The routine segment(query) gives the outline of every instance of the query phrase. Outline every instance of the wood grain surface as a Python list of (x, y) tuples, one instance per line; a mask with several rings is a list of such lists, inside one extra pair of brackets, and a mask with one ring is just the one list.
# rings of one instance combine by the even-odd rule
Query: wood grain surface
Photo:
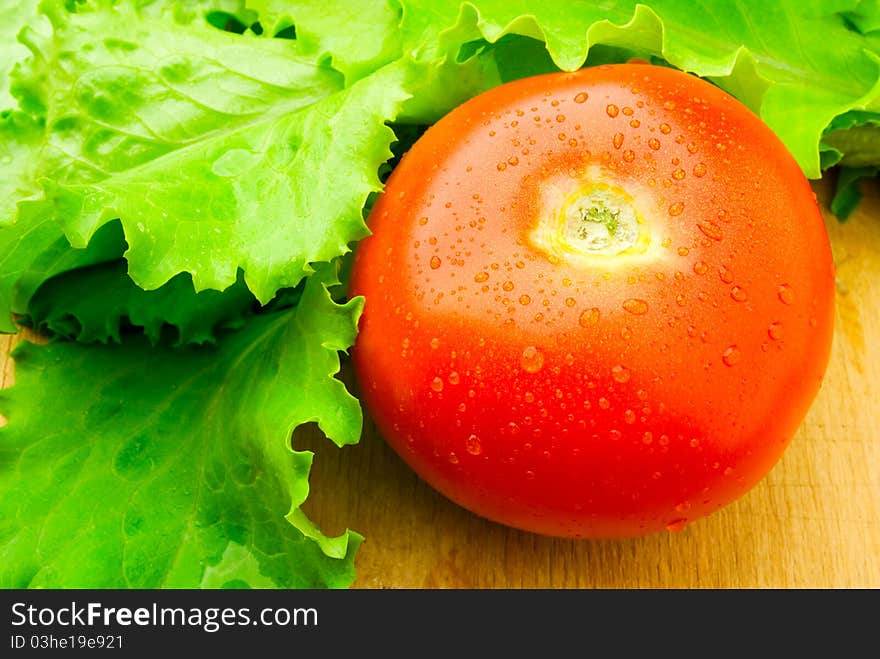
[[(864, 202), (847, 223), (841, 223), (827, 211), (831, 184), (826, 180), (813, 183), (825, 214), (838, 274), (835, 336), (829, 368), (819, 394), (789, 449), (767, 478), (740, 500), (679, 532), (625, 540), (566, 540), (541, 537), (487, 522), (454, 505), (420, 481), (385, 444), (368, 418), (360, 444), (337, 451), (311, 426), (301, 429), (294, 438), (295, 446), (316, 451), (306, 512), (330, 534), (350, 527), (366, 537), (357, 555), (355, 588), (880, 588), (880, 279), (880, 187), (874, 181), (863, 186)], [(2, 337), (2, 385), (13, 383), (13, 365), (7, 353), (20, 337)]]

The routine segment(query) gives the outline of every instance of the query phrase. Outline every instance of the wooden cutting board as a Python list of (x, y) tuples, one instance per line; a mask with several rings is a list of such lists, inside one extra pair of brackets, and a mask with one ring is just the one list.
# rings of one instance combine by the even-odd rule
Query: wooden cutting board
[[(863, 186), (864, 202), (846, 223), (839, 222), (827, 209), (832, 186), (826, 179), (813, 185), (825, 213), (838, 273), (836, 331), (830, 364), (820, 393), (789, 449), (767, 478), (743, 498), (710, 517), (690, 524), (682, 531), (629, 540), (596, 541), (549, 539), (503, 527), (476, 517), (443, 498), (420, 481), (385, 444), (367, 418), (361, 444), (337, 451), (310, 426), (297, 433), (295, 446), (316, 451), (311, 483), (313, 493), (304, 509), (329, 534), (352, 528), (366, 537), (357, 555), (357, 588), (880, 588), (880, 340), (880, 187), (874, 181)], [(13, 364), (6, 356), (17, 337), (3, 337), (0, 347), (3, 386), (13, 383)]]

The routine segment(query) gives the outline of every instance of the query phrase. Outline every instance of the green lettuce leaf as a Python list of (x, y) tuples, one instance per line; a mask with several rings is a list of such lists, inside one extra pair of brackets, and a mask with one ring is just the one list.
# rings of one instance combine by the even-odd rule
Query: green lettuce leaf
[(211, 290), (195, 292), (189, 275), (181, 273), (156, 290), (145, 291), (133, 283), (127, 273), (127, 265), (123, 259), (107, 263), (73, 270), (48, 280), (36, 291), (27, 306), (28, 323), (39, 331), (85, 343), (96, 342), (121, 342), (121, 330), (132, 327), (141, 329), (152, 344), (157, 344), (167, 329), (175, 330), (174, 345), (214, 343), (219, 330), (242, 327), (248, 317), (257, 307), (256, 301), (241, 278), (223, 292)]
[(38, 14), (38, 0), (15, 0), (0, 4), (0, 112), (14, 109), (18, 105), (16, 100), (10, 92), (10, 74), (16, 65), (28, 57), (29, 51), (18, 39), (18, 35), (21, 30), (26, 28), (30, 30), (41, 32), (49, 32), (48, 20)]
[[(188, 140), (257, 118), (269, 109), (295, 108), (337, 90), (339, 75), (296, 55), (292, 43), (258, 43), (255, 59), (273, 66), (260, 80), (252, 77), (248, 62), (236, 63), (236, 35), (223, 34), (203, 20), (215, 6), (232, 12), (243, 4), (225, 0), (189, 3), (153, 2), (140, 7), (144, 18), (127, 2), (114, 7), (109, 1), (71, 6), (81, 13), (71, 17), (62, 3), (48, 0), (43, 5), (57, 31), (35, 30), (32, 25), (23, 25), (20, 48), (32, 57), (19, 60), (12, 75), (14, 92), (28, 113), (16, 111), (0, 116), (0, 330), (9, 333), (17, 329), (11, 315), (27, 313), (30, 296), (47, 279), (68, 269), (119, 258), (127, 245), (121, 232), (110, 241), (99, 238), (104, 229), (72, 248), (40, 186), (98, 181), (115, 168), (126, 169), (167, 150), (175, 139), (184, 145)], [(78, 99), (93, 93), (100, 103), (123, 106), (135, 98), (113, 84), (132, 70), (125, 61), (129, 55), (132, 63), (162, 54), (154, 40), (141, 48), (121, 38), (120, 30), (107, 22), (112, 19), (143, 21), (137, 26), (128, 25), (135, 37), (154, 28), (157, 35), (183, 40), (185, 55), (202, 49), (202, 68), (178, 89), (150, 87), (143, 92), (156, 95), (142, 106), (127, 107), (133, 114), (114, 127), (104, 122), (108, 117), (98, 117), (91, 123), (68, 111)], [(189, 64), (185, 57), (172, 56), (175, 46), (170, 42), (166, 58), (155, 64), (164, 70)], [(236, 64), (232, 74), (225, 78), (216, 71), (225, 59)], [(14, 18), (31, 20), (37, 15), (34, 2), (30, 14), (18, 13)], [(204, 96), (217, 95), (214, 108), (203, 107)], [(109, 86), (102, 97), (101, 83), (91, 84), (96, 76)], [(57, 315), (66, 310), (41, 310)], [(39, 27), (50, 22), (42, 15)], [(76, 68), (90, 69), (81, 75)]]
[(0, 226), (0, 332), (13, 333), (19, 330), (14, 317), (28, 314), (30, 301), (37, 289), (48, 279), (63, 272), (120, 258), (125, 246), (119, 222), (107, 224), (99, 230), (85, 249), (73, 249), (43, 203), (23, 202), (20, 215), (14, 224)]
[(878, 42), (850, 28), (843, 15), (859, 1), (837, 2), (768, 3), (761, 0), (679, 2), (675, 0), (656, 0), (643, 4), (630, 0), (600, 3), (578, 0), (565, 3), (528, 3), (521, 0), (474, 0), (462, 3), (454, 0), (401, 0), (405, 12), (402, 27), (405, 43), (433, 44), (432, 57), (457, 52), (465, 44), (480, 38), (493, 43), (512, 33), (544, 41), (551, 58), (560, 69), (573, 70), (583, 65), (591, 48), (601, 44), (659, 57), (675, 67), (713, 80), (748, 104), (779, 135), (811, 179), (821, 176), (818, 144), (824, 130), (835, 117), (854, 109), (874, 109), (880, 106), (880, 60)]
[(45, 137), (44, 128), (41, 121), (18, 110), (0, 116), (0, 227), (7, 226), (15, 222), (18, 212), (18, 202), (38, 198), (43, 194), (38, 181), (44, 167), (41, 157), (41, 151)]
[[(52, 17), (55, 33), (43, 59), (55, 61), (47, 78), (49, 104), (46, 123), (51, 146), (76, 153), (78, 163), (93, 164), (91, 176), (66, 177), (63, 170), (44, 182), (48, 202), (74, 247), (84, 247), (98, 227), (117, 216), (121, 220), (128, 245), (129, 274), (140, 287), (154, 290), (180, 272), (189, 272), (197, 290), (227, 288), (241, 269), (250, 288), (263, 304), (280, 288), (294, 286), (311, 271), (310, 263), (329, 260), (349, 250), (349, 244), (367, 234), (361, 213), (366, 197), (380, 186), (375, 173), (386, 158), (393, 133), (383, 124), (394, 117), (407, 93), (403, 91), (404, 67), (383, 70), (339, 93), (340, 75), (298, 54), (296, 41), (242, 37), (199, 24), (185, 26), (140, 15), (129, 5), (99, 5), (71, 16), (56, 7)], [(335, 190), (331, 196), (320, 191), (329, 182)]]
[(291, 449), (291, 431), (302, 423), (313, 421), (339, 446), (357, 442), (361, 428), (360, 407), (334, 376), (339, 369), (339, 350), (346, 350), (354, 339), (361, 299), (340, 306), (331, 301), (320, 272), (309, 279), (297, 308), (253, 318), (244, 329), (227, 335), (216, 347), (157, 348), (136, 337), (112, 346), (55, 343), (42, 347), (23, 343), (16, 351), (16, 385), (0, 395), (1, 412), (10, 420), (0, 431), (0, 587), (172, 588), (177, 587), (346, 587), (353, 578), (353, 558), (361, 537), (350, 531), (336, 538), (325, 538), (298, 508), (306, 498), (312, 453)]
[[(340, 74), (299, 55), (294, 41), (245, 38), (219, 30), (203, 21), (182, 24), (160, 12), (141, 13), (130, 3), (95, 2), (76, 6), (77, 13), (69, 14), (61, 2), (44, 2), (54, 29), (51, 39), (29, 41), (35, 64), (16, 71), (17, 88), (33, 109), (45, 102), (46, 134), (40, 157), (55, 164), (42, 176), (44, 186), (52, 192), (67, 185), (84, 195), (98, 183), (105, 196), (121, 189), (120, 199), (111, 199), (125, 212), (134, 204), (151, 218), (123, 216), (132, 274), (146, 288), (156, 288), (179, 272), (191, 271), (198, 287), (222, 289), (236, 281), (236, 254), (210, 253), (219, 244), (234, 251), (249, 236), (232, 236), (200, 218), (197, 212), (222, 208), (227, 214), (247, 211), (238, 207), (230, 167), (251, 167), (239, 158), (243, 144), (263, 156), (263, 183), (272, 186), (272, 177), (282, 178), (279, 159), (290, 158), (291, 145), (270, 143), (285, 134), (282, 124), (300, 109), (337, 91), (341, 85)], [(83, 248), (97, 227), (121, 214), (109, 206), (93, 217), (55, 216), (75, 247)], [(185, 181), (181, 175), (187, 168), (216, 183), (218, 189), (203, 188), (203, 197), (191, 194), (201, 181)], [(257, 224), (254, 234), (277, 219), (262, 212), (242, 219)], [(218, 159), (229, 150), (235, 152), (213, 170), (198, 159), (209, 153)], [(177, 200), (165, 186), (169, 180), (178, 180)], [(148, 192), (154, 190), (164, 198), (151, 201)], [(258, 170), (247, 178), (252, 184), (259, 176)], [(226, 148), (222, 140), (230, 135), (233, 143)], [(170, 242), (180, 252), (177, 262)], [(257, 203), (249, 198), (240, 200), (253, 206)], [(212, 278), (212, 269), (224, 275)]]
[(52, 252), (68, 244), (57, 224), (44, 214), (43, 216), (35, 215), (11, 225), (0, 225), (0, 332), (13, 333), (18, 329), (13, 317), (13, 309), (17, 286), (20, 280), (39, 255)]
[(241, 33), (257, 20), (256, 14), (245, 6), (245, 0), (186, 0), (182, 3), (178, 0), (138, 0), (137, 4), (141, 14), (163, 18), (172, 17), (176, 22), (186, 25), (199, 21), (206, 22), (224, 30), (225, 24), (219, 24), (223, 18), (234, 21), (244, 28), (235, 32)]
[(835, 118), (826, 129), (822, 145), (830, 162), (839, 166), (834, 180), (835, 192), (831, 202), (831, 209), (837, 218), (845, 222), (861, 202), (861, 191), (860, 184), (863, 179), (876, 177), (880, 171), (880, 112), (855, 110), (845, 113)]
[(403, 54), (398, 30), (403, 9), (393, 0), (380, 0), (330, 3), (320, 0), (301, 0), (297, 2), (286, 0), (247, 0), (247, 7), (254, 10), (266, 34), (273, 35), (291, 27), (296, 28), (296, 39), (302, 52), (314, 55), (319, 60), (326, 58), (332, 66), (343, 74), (348, 85), (359, 79), (400, 58)]
[(26, 313), (31, 294), (47, 279), (66, 270), (119, 258), (126, 247), (118, 223), (110, 223), (97, 232), (91, 243), (83, 249), (72, 248), (61, 227), (54, 219), (51, 206), (43, 199), (39, 180), (44, 176), (55, 172), (69, 164), (68, 169), (77, 169), (63, 154), (46, 149), (45, 122), (20, 111), (14, 111), (0, 117), (0, 332), (18, 331), (12, 315)]
[(425, 50), (432, 42), (419, 43), (404, 30), (404, 9), (398, 0), (358, 0), (330, 3), (313, 0), (304, 0), (294, 3), (283, 0), (248, 0), (248, 7), (255, 10), (262, 24), (269, 26), (268, 35), (294, 26), (300, 50), (328, 63), (344, 74), (348, 86), (393, 62), (405, 61), (411, 70), (407, 88), (409, 95), (396, 117), (399, 122), (419, 124), (433, 123), (455, 107), (473, 96), (501, 83), (493, 58), (475, 53), (463, 58), (449, 53), (441, 53), (434, 49)]
[[(685, 3), (675, 0), (593, 2), (580, 0), (564, 3), (532, 3), (521, 0), (389, 0), (385, 3), (366, 0), (326, 3), (251, 0), (248, 4), (273, 30), (293, 26), (306, 51), (325, 57), (350, 79), (362, 77), (395, 57), (411, 57), (425, 65), (432, 64), (449, 74), (423, 77), (401, 117), (413, 123), (431, 123), (463, 100), (502, 81), (546, 71), (548, 59), (554, 70), (572, 70), (604, 59), (593, 55), (594, 49), (605, 49), (615, 55), (607, 61), (622, 61), (631, 56), (655, 59), (712, 80), (748, 105), (776, 131), (810, 178), (818, 178), (829, 159), (820, 157), (820, 138), (832, 119), (847, 112), (880, 108), (880, 33), (875, 29), (878, 13), (874, 3), (857, 0), (769, 3), (758, 0), (707, 0)], [(471, 79), (466, 85), (454, 71), (462, 66)], [(506, 46), (481, 52), (479, 44)], [(544, 43), (545, 55), (533, 46), (535, 42)], [(505, 42), (511, 35), (525, 38)]]
[(849, 167), (844, 166), (839, 169), (835, 182), (835, 191), (830, 206), (831, 210), (839, 220), (846, 221), (859, 205), (862, 197), (860, 187), (863, 179), (876, 177), (880, 171), (877, 166)]
[[(125, 248), (125, 243), (120, 223), (113, 222), (103, 226), (84, 249), (72, 248), (55, 223), (45, 219), (44, 230), (58, 236), (41, 251), (34, 251), (31, 246), (24, 252), (30, 254), (27, 267), (17, 273), (12, 290), (12, 302), (11, 309), (14, 315), (23, 316), (29, 313), (32, 298), (45, 282), (66, 272), (119, 260)], [(39, 215), (32, 215), (31, 211), (42, 209), (39, 205), (33, 207), (24, 203), (21, 221), (14, 226), (10, 232), (13, 236), (17, 230), (39, 219)], [(4, 236), (0, 229), (0, 239)]]
[(97, 228), (113, 217), (121, 218), (129, 248), (126, 254), (131, 278), (144, 289), (155, 289), (180, 272), (190, 273), (197, 291), (209, 288), (222, 290), (233, 283), (240, 268), (249, 287), (262, 304), (268, 302), (280, 288), (296, 286), (311, 270), (310, 263), (328, 261), (348, 251), (350, 243), (367, 235), (361, 211), (369, 194), (379, 189), (378, 168), (390, 155), (389, 146), (394, 136), (384, 122), (393, 118), (406, 94), (402, 91), (403, 67), (384, 70), (300, 111), (256, 119), (249, 125), (202, 139), (184, 148), (93, 184), (65, 185), (47, 181), (44, 188), (73, 246), (84, 246)]
[(827, 127), (823, 139), (823, 143), (840, 154), (839, 163), (843, 166), (861, 168), (880, 164), (880, 112), (874, 111), (851, 111), (837, 117)]
[(880, 31), (880, 5), (874, 0), (859, 0), (854, 7), (841, 11), (841, 15), (862, 34), (868, 34), (873, 32)]

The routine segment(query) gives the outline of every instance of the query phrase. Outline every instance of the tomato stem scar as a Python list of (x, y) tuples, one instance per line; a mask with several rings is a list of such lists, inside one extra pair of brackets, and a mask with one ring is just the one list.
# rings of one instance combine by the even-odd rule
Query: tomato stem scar
[(620, 186), (594, 180), (584, 183), (564, 196), (561, 204), (557, 201), (561, 196), (558, 188), (546, 196), (544, 210), (530, 236), (532, 243), (546, 253), (550, 259), (578, 262), (595, 257), (613, 257), (644, 254), (651, 243), (648, 227), (638, 210), (635, 200)]
[(639, 239), (640, 223), (634, 208), (634, 202), (622, 188), (605, 184), (595, 183), (568, 196), (560, 211), (559, 223), (563, 241), (571, 250), (588, 255), (617, 255), (633, 247)]
[(577, 229), (578, 239), (587, 239), (589, 235), (588, 226), (586, 223), (600, 223), (604, 225), (611, 237), (615, 236), (620, 224), (620, 209), (610, 209), (601, 202), (597, 205), (593, 205), (588, 207), (579, 207), (578, 211), (581, 224)]

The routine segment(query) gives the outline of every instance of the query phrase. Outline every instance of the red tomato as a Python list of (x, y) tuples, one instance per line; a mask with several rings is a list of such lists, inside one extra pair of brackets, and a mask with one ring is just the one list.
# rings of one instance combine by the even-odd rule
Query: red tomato
[(357, 247), (350, 291), (367, 299), (353, 356), (365, 406), (392, 447), (426, 481), (457, 503), (486, 518), (541, 534), (583, 537), (631, 536), (676, 529), (737, 499), (764, 477), (779, 459), (816, 396), (829, 358), (833, 321), (833, 262), (821, 214), (806, 178), (776, 135), (741, 103), (703, 80), (669, 68), (627, 63), (535, 77), (506, 84), (467, 101), (429, 129), (396, 166), (368, 221), (373, 234)]

